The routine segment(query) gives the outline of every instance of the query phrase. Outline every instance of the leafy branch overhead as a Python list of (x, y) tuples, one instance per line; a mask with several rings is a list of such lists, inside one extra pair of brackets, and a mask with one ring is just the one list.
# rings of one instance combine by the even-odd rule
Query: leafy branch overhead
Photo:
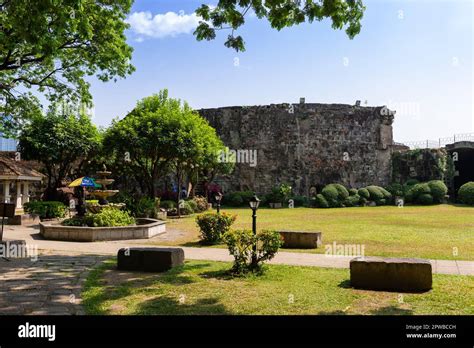
[(267, 18), (272, 28), (279, 30), (306, 22), (320, 21), (326, 18), (331, 19), (333, 29), (344, 29), (351, 39), (360, 32), (362, 19), (365, 8), (361, 0), (220, 0), (216, 6), (202, 5), (195, 13), (203, 19), (194, 33), (198, 41), (216, 39), (216, 31), (227, 29), (231, 31), (224, 45), (237, 51), (245, 51), (245, 44), (241, 35), (235, 35), (235, 31), (244, 25), (246, 16), (252, 11), (259, 19)]
[(92, 101), (86, 77), (94, 75), (103, 81), (124, 77), (133, 72), (134, 68), (130, 63), (133, 48), (127, 46), (125, 32), (128, 27), (125, 20), (131, 8), (133, 0), (46, 0), (33, 2), (29, 0), (0, 0), (0, 112), (9, 115), (10, 127), (24, 118), (24, 111), (38, 104), (30, 90), (37, 91), (46, 96), (48, 100), (53, 102), (65, 98), (88, 103)]

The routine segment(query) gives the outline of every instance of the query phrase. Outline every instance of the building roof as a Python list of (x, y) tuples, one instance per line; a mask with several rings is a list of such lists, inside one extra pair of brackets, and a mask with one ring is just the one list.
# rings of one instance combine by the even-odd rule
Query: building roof
[(3, 154), (0, 154), (0, 179), (7, 180), (14, 180), (37, 181), (41, 181), (44, 175), (33, 169), (29, 167), (26, 163), (21, 161), (17, 161)]

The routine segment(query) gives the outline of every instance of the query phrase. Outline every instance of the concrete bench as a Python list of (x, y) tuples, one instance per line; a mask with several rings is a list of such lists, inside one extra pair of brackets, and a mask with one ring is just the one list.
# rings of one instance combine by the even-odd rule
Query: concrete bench
[(117, 268), (120, 270), (136, 271), (155, 272), (163, 272), (180, 265), (184, 264), (184, 250), (180, 248), (123, 248), (118, 251), (117, 258)]
[(350, 273), (351, 285), (356, 288), (375, 290), (382, 290), (406, 292), (421, 292), (430, 290), (432, 287), (432, 267), (430, 262), (426, 260), (409, 258), (392, 258), (370, 257), (358, 257), (350, 261)]
[(279, 231), (281, 237), (283, 241), (283, 247), (288, 248), (293, 248), (308, 249), (317, 248), (322, 245), (322, 232), (311, 232), (289, 231)]

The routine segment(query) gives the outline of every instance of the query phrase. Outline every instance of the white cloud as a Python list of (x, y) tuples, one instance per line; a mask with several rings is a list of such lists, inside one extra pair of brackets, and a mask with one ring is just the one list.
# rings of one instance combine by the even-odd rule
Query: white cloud
[(180, 10), (180, 13), (170, 12), (163, 14), (156, 14), (154, 17), (151, 12), (147, 11), (145, 12), (134, 12), (128, 17), (127, 21), (130, 25), (131, 30), (138, 35), (140, 40), (143, 40), (143, 37), (162, 38), (170, 36), (173, 37), (180, 34), (191, 34), (199, 24), (200, 18), (195, 13), (191, 14), (186, 14)]

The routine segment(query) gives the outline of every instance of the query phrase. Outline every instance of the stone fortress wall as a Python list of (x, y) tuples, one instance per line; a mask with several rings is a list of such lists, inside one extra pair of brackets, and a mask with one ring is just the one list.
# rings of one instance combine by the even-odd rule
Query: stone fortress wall
[(290, 183), (295, 194), (308, 195), (314, 186), (319, 191), (322, 186), (336, 182), (355, 188), (371, 185), (389, 185), (391, 174), (391, 156), (393, 140), (392, 126), (394, 113), (385, 107), (354, 106), (341, 104), (311, 104), (302, 102), (298, 104), (276, 104), (261, 106), (243, 106), (197, 110), (214, 127), (226, 146), (242, 155), (238, 160), (245, 162), (244, 153), (256, 150), (256, 163), (236, 163), (234, 172), (230, 175), (217, 178), (216, 182), (220, 184), (225, 192), (243, 190), (253, 190), (259, 194), (269, 192), (271, 188), (281, 183)]

